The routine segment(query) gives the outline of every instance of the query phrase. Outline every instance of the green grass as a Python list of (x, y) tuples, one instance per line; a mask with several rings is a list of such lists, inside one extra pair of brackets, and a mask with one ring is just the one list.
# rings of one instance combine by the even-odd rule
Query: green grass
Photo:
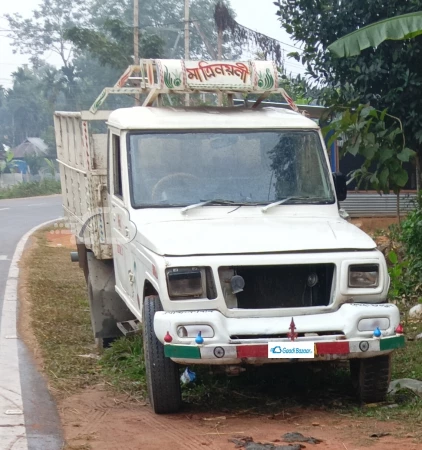
[(139, 335), (129, 337), (121, 338), (112, 343), (110, 348), (104, 350), (100, 363), (103, 375), (108, 379), (110, 384), (119, 391), (125, 392), (135, 398), (143, 398), (146, 391), (145, 372), (145, 367), (143, 359), (143, 353), (142, 340)]
[[(395, 352), (393, 358), (393, 379), (408, 378), (414, 378), (422, 381), (422, 341), (406, 341), (406, 347)], [(413, 331), (411, 326), (409, 326), (410, 330), (406, 331), (409, 336), (414, 336), (417, 334), (422, 333), (422, 324), (418, 324)]]
[(7, 188), (0, 189), (0, 199), (5, 199), (18, 198), (39, 196), (46, 195), (57, 194), (61, 193), (61, 186), (60, 181), (55, 180), (51, 179), (44, 179), (43, 181), (37, 182), (20, 183)]

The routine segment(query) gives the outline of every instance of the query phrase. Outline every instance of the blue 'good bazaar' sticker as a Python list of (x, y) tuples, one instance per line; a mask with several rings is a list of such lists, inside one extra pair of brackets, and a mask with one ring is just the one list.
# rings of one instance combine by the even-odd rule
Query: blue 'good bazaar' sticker
[(268, 358), (273, 358), (283, 359), (285, 358), (290, 359), (315, 358), (315, 350), (313, 342), (284, 342), (280, 343), (274, 342), (269, 342), (268, 345)]

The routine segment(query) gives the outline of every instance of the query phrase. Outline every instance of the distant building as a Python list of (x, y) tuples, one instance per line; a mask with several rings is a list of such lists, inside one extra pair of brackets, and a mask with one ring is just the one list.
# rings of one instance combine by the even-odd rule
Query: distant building
[(47, 157), (48, 146), (41, 138), (33, 137), (28, 137), (25, 141), (16, 147), (10, 150), (13, 154), (14, 159), (22, 159), (26, 156), (34, 155), (42, 157)]
[(31, 165), (31, 169), (25, 159), (28, 156), (36, 156), (42, 158), (48, 158), (48, 145), (40, 138), (26, 138), (21, 144), (14, 148), (9, 150), (13, 153), (14, 171), (21, 173), (25, 175), (31, 173), (35, 176), (38, 172), (38, 166), (35, 170)]

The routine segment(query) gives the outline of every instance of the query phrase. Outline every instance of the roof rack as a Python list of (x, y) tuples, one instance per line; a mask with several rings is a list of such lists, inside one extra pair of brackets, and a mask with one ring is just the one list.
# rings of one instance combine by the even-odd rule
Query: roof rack
[(104, 89), (90, 108), (90, 113), (95, 114), (110, 94), (148, 94), (142, 106), (152, 106), (156, 100), (159, 106), (163, 94), (223, 93), (227, 95), (229, 106), (233, 106), (233, 97), (238, 94), (256, 94), (260, 95), (251, 108), (257, 108), (261, 102), (271, 94), (281, 94), (294, 111), (299, 112), (299, 109), (284, 89), (278, 87), (278, 72), (275, 63), (271, 61), (202, 61), (162, 59), (148, 60), (141, 60), (139, 65), (129, 66), (113, 87)]

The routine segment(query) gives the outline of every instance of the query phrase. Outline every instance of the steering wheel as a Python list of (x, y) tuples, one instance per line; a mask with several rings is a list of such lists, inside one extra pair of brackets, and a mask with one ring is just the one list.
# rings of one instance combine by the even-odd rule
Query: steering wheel
[(176, 173), (167, 175), (160, 179), (155, 185), (152, 190), (152, 201), (160, 201), (163, 193), (166, 187), (174, 182), (182, 186), (184, 181), (188, 188), (194, 189), (195, 188), (189, 185), (193, 182), (199, 184), (200, 179), (196, 176), (186, 173)]

